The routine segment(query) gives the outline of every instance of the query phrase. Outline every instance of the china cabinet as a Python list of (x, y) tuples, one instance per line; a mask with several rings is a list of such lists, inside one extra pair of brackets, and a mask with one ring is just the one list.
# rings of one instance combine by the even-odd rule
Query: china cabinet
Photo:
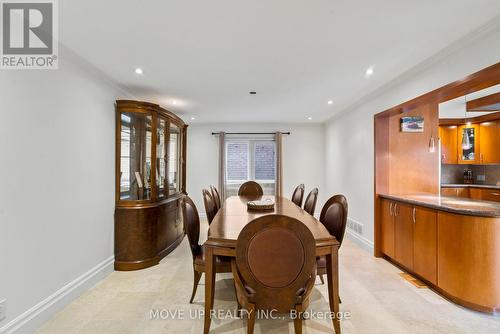
[(155, 104), (137, 101), (119, 100), (116, 104), (116, 154), (115, 263), (115, 270), (135, 270), (149, 267), (156, 264), (182, 241), (184, 234), (184, 229), (180, 211), (179, 201), (186, 188), (186, 134), (187, 126), (179, 117)]

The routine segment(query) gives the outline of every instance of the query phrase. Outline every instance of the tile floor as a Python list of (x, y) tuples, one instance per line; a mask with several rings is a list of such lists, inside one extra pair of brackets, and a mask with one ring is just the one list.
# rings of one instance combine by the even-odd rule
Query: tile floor
[[(192, 261), (186, 237), (182, 244), (157, 266), (136, 272), (114, 272), (61, 311), (38, 330), (37, 334), (58, 333), (124, 334), (129, 333), (177, 333), (182, 334), (203, 332), (203, 320), (195, 315), (203, 310), (204, 288), (202, 279), (193, 305), (188, 303), (192, 287)], [(399, 276), (399, 270), (384, 260), (375, 258), (347, 238), (340, 252), (340, 294), (342, 298), (341, 311), (350, 313), (350, 318), (341, 322), (342, 331), (347, 334), (394, 333), (500, 333), (500, 318), (467, 310), (447, 301), (428, 289), (418, 289)], [(231, 316), (235, 309), (236, 305), (230, 274), (219, 275), (216, 283), (215, 308), (229, 314), (225, 319), (217, 319), (212, 322), (211, 333), (246, 333), (246, 321)], [(293, 333), (293, 321), (289, 319), (281, 320), (263, 320), (257, 320), (255, 333)], [(309, 310), (316, 311), (328, 311), (327, 288), (317, 280)], [(305, 321), (304, 333), (333, 333), (331, 321), (316, 318)], [(161, 311), (160, 318), (151, 317), (151, 309)], [(206, 236), (207, 223), (203, 223), (204, 231)]]

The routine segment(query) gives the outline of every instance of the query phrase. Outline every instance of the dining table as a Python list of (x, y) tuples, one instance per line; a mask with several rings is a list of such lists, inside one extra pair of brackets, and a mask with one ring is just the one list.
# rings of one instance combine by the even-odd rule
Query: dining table
[[(339, 302), (338, 250), (340, 245), (336, 238), (332, 236), (321, 222), (287, 198), (279, 196), (261, 196), (255, 197), (231, 196), (226, 199), (209, 226), (208, 238), (204, 245), (206, 258), (205, 271), (205, 294), (204, 333), (208, 334), (210, 330), (212, 312), (214, 303), (215, 283), (215, 261), (217, 256), (236, 257), (236, 248), (238, 236), (243, 228), (254, 219), (267, 215), (274, 214), (284, 215), (298, 219), (309, 228), (316, 241), (316, 257), (325, 256), (327, 265), (327, 280), (330, 314), (336, 334), (340, 334)], [(247, 208), (247, 202), (256, 200), (270, 200), (274, 202), (274, 208), (267, 210), (251, 210)]]

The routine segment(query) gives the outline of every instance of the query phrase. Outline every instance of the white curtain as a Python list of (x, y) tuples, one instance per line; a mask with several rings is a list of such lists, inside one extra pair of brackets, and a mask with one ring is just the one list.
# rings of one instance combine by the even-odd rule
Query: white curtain
[(282, 180), (283, 178), (282, 152), (282, 140), (283, 134), (280, 132), (276, 132), (275, 136), (276, 150), (276, 178), (275, 182), (276, 190), (275, 192), (276, 196), (282, 196), (283, 190)]
[(226, 169), (225, 162), (226, 162), (225, 155), (225, 132), (220, 132), (219, 135), (219, 167), (218, 188), (220, 195), (222, 203), (223, 202), (224, 202), (226, 198), (225, 189), (225, 173)]

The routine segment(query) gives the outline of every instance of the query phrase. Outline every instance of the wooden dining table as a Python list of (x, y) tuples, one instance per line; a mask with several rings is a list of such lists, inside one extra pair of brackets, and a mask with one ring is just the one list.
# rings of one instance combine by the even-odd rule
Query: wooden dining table
[[(204, 333), (208, 334), (210, 330), (212, 309), (214, 303), (215, 281), (215, 256), (222, 256), (235, 257), (237, 240), (241, 230), (251, 221), (262, 216), (272, 214), (280, 214), (295, 218), (304, 223), (311, 230), (316, 242), (316, 256), (325, 256), (327, 265), (327, 279), (330, 313), (332, 317), (333, 326), (336, 334), (340, 334), (339, 305), (338, 253), (339, 243), (328, 231), (322, 223), (301, 208), (285, 197), (271, 196), (251, 197), (234, 196), (227, 198), (209, 226), (208, 239), (205, 243), (206, 250), (205, 279), (205, 298)], [(247, 202), (251, 200), (262, 200), (271, 198), (275, 204), (273, 210), (262, 210), (256, 211), (247, 209)]]

